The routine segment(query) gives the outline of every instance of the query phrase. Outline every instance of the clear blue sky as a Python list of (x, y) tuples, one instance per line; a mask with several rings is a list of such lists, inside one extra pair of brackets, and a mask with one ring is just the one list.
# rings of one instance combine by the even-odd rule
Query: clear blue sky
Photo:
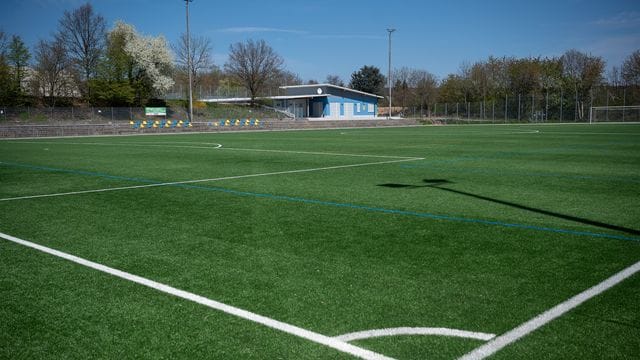
[[(489, 56), (557, 56), (572, 48), (603, 57), (608, 67), (620, 65), (626, 56), (640, 47), (640, 0), (546, 0), (530, 1), (508, 0), (504, 1), (450, 0), (446, 1), (404, 0), (385, 1), (337, 0), (306, 1), (280, 0), (263, 1), (245, 0), (226, 1), (196, 0), (190, 4), (192, 33), (212, 39), (215, 63), (220, 66), (225, 62), (230, 44), (251, 38), (266, 40), (284, 59), (288, 69), (298, 74), (305, 80), (313, 79), (323, 81), (328, 74), (337, 74), (348, 82), (350, 74), (364, 65), (375, 65), (387, 72), (387, 27), (398, 28), (393, 37), (393, 67), (405, 66), (427, 70), (440, 78), (457, 71), (462, 63), (485, 59)], [(91, 0), (95, 10), (105, 17), (110, 28), (117, 19), (133, 24), (141, 33), (151, 35), (162, 34), (173, 43), (185, 28), (185, 3), (181, 0)], [(20, 35), (31, 48), (39, 40), (51, 37), (64, 10), (71, 10), (87, 2), (82, 0), (2, 0), (0, 6), (0, 27), (7, 33)]]

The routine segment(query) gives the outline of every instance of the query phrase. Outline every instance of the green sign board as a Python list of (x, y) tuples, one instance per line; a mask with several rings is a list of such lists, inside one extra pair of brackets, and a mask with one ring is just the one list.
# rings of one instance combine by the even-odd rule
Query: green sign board
[(166, 116), (166, 107), (145, 107), (145, 116)]

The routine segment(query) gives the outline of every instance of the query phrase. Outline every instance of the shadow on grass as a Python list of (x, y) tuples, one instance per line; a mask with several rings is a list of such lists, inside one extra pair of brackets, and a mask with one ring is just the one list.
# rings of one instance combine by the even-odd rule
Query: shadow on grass
[(377, 185), (390, 188), (406, 189), (430, 188), (478, 199), (512, 207), (518, 209), (532, 212), (570, 221), (625, 233), (635, 235), (640, 235), (640, 231), (633, 229), (592, 220), (542, 209), (535, 208), (520, 204), (475, 194), (440, 186), (444, 185), (455, 184), (445, 179), (423, 179), (424, 185), (416, 185), (389, 183)]

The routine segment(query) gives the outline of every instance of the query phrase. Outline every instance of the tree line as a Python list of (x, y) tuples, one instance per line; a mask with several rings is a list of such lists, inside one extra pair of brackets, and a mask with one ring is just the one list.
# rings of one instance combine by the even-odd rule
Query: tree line
[[(0, 31), (0, 105), (9, 106), (37, 105), (62, 106), (81, 104), (117, 106), (145, 106), (164, 97), (166, 93), (180, 88), (183, 96), (187, 94), (189, 71), (192, 77), (196, 98), (203, 87), (221, 92), (243, 89), (252, 101), (261, 96), (278, 94), (281, 85), (297, 85), (305, 83), (297, 74), (286, 69), (282, 58), (263, 40), (251, 40), (230, 45), (228, 62), (221, 67), (213, 63), (211, 39), (192, 35), (189, 40), (184, 33), (175, 44), (169, 44), (163, 36), (151, 36), (139, 33), (133, 25), (118, 21), (108, 31), (105, 19), (87, 3), (71, 11), (65, 11), (52, 38), (39, 41), (31, 52), (19, 36)], [(567, 99), (571, 97), (582, 119), (597, 86), (631, 88), (630, 99), (640, 100), (640, 50), (633, 51), (620, 66), (614, 66), (606, 75), (604, 59), (576, 50), (569, 50), (559, 57), (543, 58), (490, 57), (483, 61), (462, 64), (458, 72), (441, 79), (425, 70), (403, 67), (392, 71), (392, 92), (394, 106), (428, 109), (435, 103), (495, 102), (511, 96), (540, 97), (560, 91)], [(376, 66), (364, 66), (351, 74), (348, 84), (337, 75), (329, 74), (323, 82), (380, 95), (387, 95), (387, 79)], [(319, 83), (309, 79), (308, 84)]]

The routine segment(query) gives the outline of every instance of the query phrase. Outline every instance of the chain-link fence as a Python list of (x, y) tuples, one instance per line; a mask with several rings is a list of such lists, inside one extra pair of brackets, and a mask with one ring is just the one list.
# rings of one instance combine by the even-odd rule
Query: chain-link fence
[(592, 107), (604, 107), (610, 110), (599, 109), (598, 121), (613, 121), (636, 122), (640, 121), (640, 112), (636, 109), (628, 108), (633, 105), (640, 105), (640, 92), (638, 88), (618, 87), (593, 88), (587, 96), (581, 96), (575, 92), (566, 92), (562, 89), (550, 89), (539, 94), (521, 95), (505, 95), (482, 101), (443, 103), (434, 103), (421, 107), (405, 107), (403, 115), (407, 117), (430, 117), (459, 120), (459, 121), (527, 123), (532, 122), (589, 122)]
[(0, 107), (0, 121), (7, 123), (107, 123), (117, 121), (130, 121), (139, 118), (144, 118), (144, 108), (134, 107), (34, 107)]

